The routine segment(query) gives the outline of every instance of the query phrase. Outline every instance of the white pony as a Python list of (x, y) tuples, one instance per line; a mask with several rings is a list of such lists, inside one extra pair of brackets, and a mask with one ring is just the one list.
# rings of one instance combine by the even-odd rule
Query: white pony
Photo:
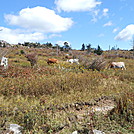
[(125, 69), (126, 71), (125, 63), (123, 62), (112, 62), (109, 67), (110, 68), (121, 68), (122, 70)]
[(72, 63), (80, 64), (79, 63), (79, 59), (68, 59), (67, 62)]

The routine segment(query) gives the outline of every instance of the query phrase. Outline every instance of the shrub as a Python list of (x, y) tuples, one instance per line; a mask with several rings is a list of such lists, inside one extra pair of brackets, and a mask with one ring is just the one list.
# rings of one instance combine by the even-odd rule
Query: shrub
[(111, 120), (114, 120), (123, 127), (128, 129), (133, 128), (132, 124), (133, 124), (134, 115), (133, 106), (133, 95), (131, 93), (127, 93), (125, 94), (121, 94), (120, 96), (116, 97), (115, 102), (116, 102), (116, 106), (113, 110), (109, 112), (109, 116)]
[(32, 67), (37, 63), (37, 55), (34, 53), (30, 53), (32, 54), (27, 54), (26, 57), (27, 59), (30, 63)]
[(20, 54), (25, 54), (24, 50), (20, 50)]
[(105, 69), (106, 65), (107, 62), (102, 58), (98, 58), (94, 60), (93, 61), (91, 65), (90, 65), (88, 69), (97, 70), (99, 71)]
[(103, 51), (98, 44), (98, 48), (94, 50), (94, 53), (98, 54), (96, 55), (100, 55), (104, 52)]

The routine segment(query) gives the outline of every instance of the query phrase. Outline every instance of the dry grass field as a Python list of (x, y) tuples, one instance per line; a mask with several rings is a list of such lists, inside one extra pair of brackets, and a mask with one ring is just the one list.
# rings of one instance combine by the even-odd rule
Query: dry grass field
[[(56, 50), (46, 49), (23, 48), (19, 47), (20, 48), (12, 48), (6, 56), (9, 58), (9, 68), (6, 70), (1, 70), (0, 75), (0, 132), (4, 132), (4, 131), (8, 124), (17, 124), (23, 127), (23, 134), (71, 134), (73, 131), (78, 130), (82, 133), (86, 133), (86, 131), (96, 129), (105, 132), (105, 134), (133, 134), (134, 132), (134, 84), (134, 59), (130, 58), (131, 52), (129, 51), (119, 51), (120, 55), (126, 55), (124, 56), (113, 56), (114, 53), (104, 52), (102, 56), (97, 56), (93, 54), (88, 54), (85, 52), (76, 50), (72, 50), (71, 54), (75, 57), (80, 59), (80, 63), (79, 65), (67, 63), (63, 52), (60, 52), (57, 56)], [(109, 61), (121, 61), (125, 62), (127, 70), (115, 69), (104, 69), (98, 71), (95, 69), (94, 70), (86, 68), (93, 62), (94, 59), (103, 58), (106, 62), (105, 66), (108, 66)], [(32, 68), (31, 64), (24, 55), (30, 53), (36, 53), (37, 59), (37, 64)], [(59, 60), (58, 64), (47, 65), (47, 58), (55, 58)], [(94, 108), (106, 107), (114, 106), (113, 110), (101, 112)]]

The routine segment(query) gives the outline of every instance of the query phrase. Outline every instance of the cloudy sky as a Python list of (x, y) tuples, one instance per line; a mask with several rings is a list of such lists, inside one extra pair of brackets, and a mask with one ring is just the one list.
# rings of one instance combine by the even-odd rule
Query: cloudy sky
[(134, 34), (134, 0), (0, 0), (0, 40), (4, 40), (12, 44), (22, 43), (27, 41), (32, 42), (38, 42), (43, 43), (50, 42), (53, 44), (61, 44), (66, 41), (70, 43), (73, 49), (80, 49), (83, 43), (86, 45), (90, 43), (95, 49), (99, 44), (103, 50), (109, 49), (109, 45), (111, 47), (116, 46), (122, 49), (132, 49), (132, 38)]

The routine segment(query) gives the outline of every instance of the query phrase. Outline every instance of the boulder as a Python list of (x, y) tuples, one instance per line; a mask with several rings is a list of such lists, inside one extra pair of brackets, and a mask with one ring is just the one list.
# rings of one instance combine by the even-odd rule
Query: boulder
[(14, 134), (22, 134), (22, 129), (24, 128), (17, 124), (10, 124), (9, 126), (9, 130), (14, 132)]

